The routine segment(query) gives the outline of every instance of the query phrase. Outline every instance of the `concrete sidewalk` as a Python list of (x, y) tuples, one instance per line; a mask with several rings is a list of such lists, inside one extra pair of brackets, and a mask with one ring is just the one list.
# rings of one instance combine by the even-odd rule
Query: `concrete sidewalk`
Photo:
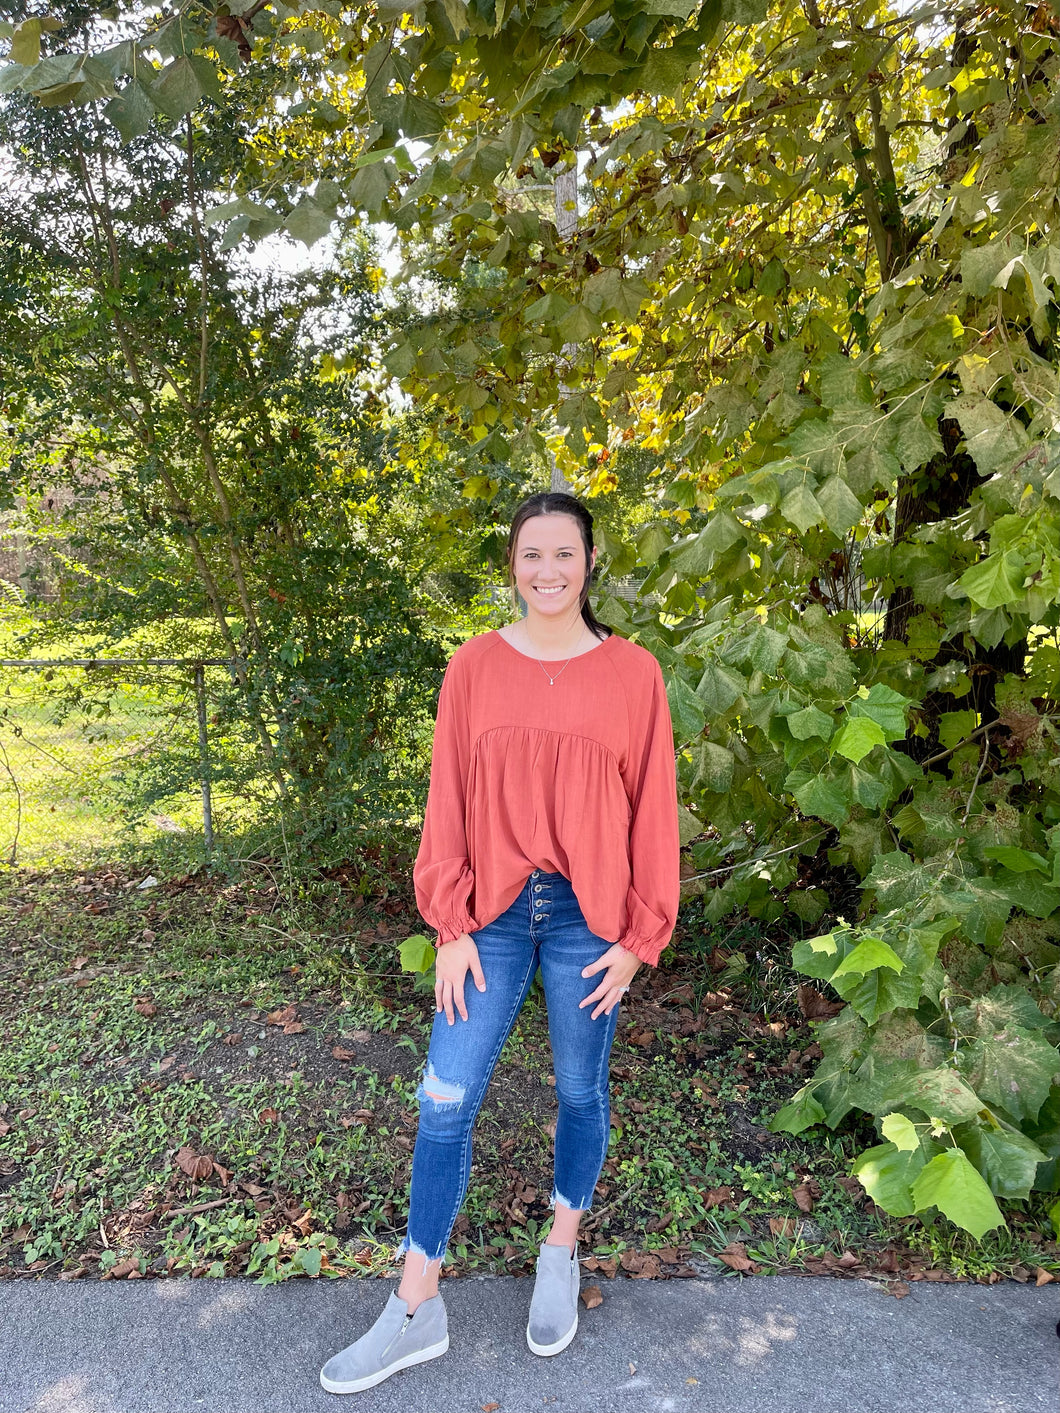
[(504, 1413), (838, 1413), (1052, 1413), (1060, 1409), (1060, 1286), (917, 1284), (899, 1301), (869, 1282), (787, 1277), (686, 1281), (602, 1280), (603, 1306), (582, 1313), (577, 1337), (566, 1352), (548, 1361), (530, 1354), (523, 1337), (533, 1281), (526, 1278), (462, 1278), (443, 1283), (452, 1345), (444, 1358), (397, 1375), (366, 1393), (339, 1398), (320, 1389), (317, 1372), (327, 1357), (356, 1338), (374, 1320), (392, 1286), (386, 1281), (295, 1281), (269, 1288), (236, 1279), (69, 1283), (20, 1281), (0, 1284), (0, 1413), (286, 1413), (343, 1408), (370, 1413), (477, 1413), (491, 1403)]

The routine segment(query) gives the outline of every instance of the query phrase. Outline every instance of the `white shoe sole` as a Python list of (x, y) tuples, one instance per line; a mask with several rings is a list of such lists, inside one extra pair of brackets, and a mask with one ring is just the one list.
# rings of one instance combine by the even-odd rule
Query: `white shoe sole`
[(396, 1372), (423, 1362), (428, 1361), (445, 1353), (449, 1347), (449, 1339), (447, 1334), (442, 1341), (421, 1351), (410, 1354), (381, 1370), (357, 1380), (345, 1381), (337, 1381), (326, 1378), (322, 1370), (320, 1374), (320, 1385), (327, 1391), (339, 1394), (345, 1394), (363, 1391), (375, 1386)]
[(563, 1351), (572, 1341), (577, 1331), (578, 1325), (578, 1315), (576, 1310), (574, 1323), (570, 1329), (556, 1342), (550, 1345), (539, 1345), (531, 1337), (529, 1324), (526, 1331), (526, 1338), (528, 1346), (532, 1352), (540, 1356), (547, 1357), (555, 1355)]

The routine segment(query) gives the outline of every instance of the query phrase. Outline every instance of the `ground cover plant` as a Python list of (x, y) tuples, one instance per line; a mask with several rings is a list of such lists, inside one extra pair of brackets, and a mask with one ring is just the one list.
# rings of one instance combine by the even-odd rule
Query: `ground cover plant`
[[(414, 922), (406, 874), (377, 872), (366, 896), (363, 870), (335, 870), (292, 897), (274, 860), (241, 879), (193, 871), (141, 888), (158, 861), (126, 861), (82, 870), (8, 871), (0, 894), (0, 1270), (5, 1278), (121, 1278), (244, 1275), (258, 1280), (390, 1273), (401, 1236), (416, 1108), (433, 1004), (431, 992), (399, 965), (399, 947)], [(872, 1277), (900, 1295), (909, 1279), (1051, 1279), (1060, 1272), (1056, 1241), (1040, 1204), (1014, 1204), (1005, 1236), (978, 1244), (937, 1223), (887, 1218), (849, 1173), (856, 1132), (822, 1141), (771, 1132), (768, 1118), (801, 1083), (820, 1055), (809, 1014), (825, 1014), (831, 1003), (800, 980), (757, 924), (705, 928), (697, 909), (683, 917), (671, 964), (638, 976), (617, 1037), (613, 1061), (613, 1141), (584, 1243), (585, 1269), (604, 1278), (623, 1272), (639, 1278), (784, 1271)], [(471, 1189), (451, 1244), (452, 1271), (529, 1272), (548, 1217), (554, 1108), (543, 1010), (533, 999), (506, 1050), (480, 1121)]]
[[(61, 294), (70, 277), (18, 209), (0, 232), (15, 285), (0, 354), (37, 389), (18, 407), (11, 467), (20, 474), (46, 384), (59, 382), (67, 406), (98, 391), (86, 345), (136, 389), (124, 442), (143, 446), (147, 411), (178, 427), (191, 500), (154, 491), (172, 528), (211, 538), (226, 552), (224, 604), (198, 574), (222, 638), (231, 605), (268, 688), (273, 645), (298, 710), (271, 708), (289, 743), (309, 743), (304, 798), (311, 812), (337, 773), (339, 800), (373, 806), (380, 792), (346, 775), (336, 715), (313, 706), (314, 683), (342, 698), (342, 654), (300, 657), (283, 598), (311, 625), (338, 585), (397, 592), (410, 546), (458, 554), (474, 580), (513, 498), (554, 459), (576, 489), (605, 508), (637, 488), (624, 523), (601, 538), (608, 573), (637, 578), (637, 603), (606, 595), (597, 612), (659, 657), (672, 704), (690, 875), (712, 924), (745, 912), (767, 927), (794, 915), (793, 965), (848, 1005), (819, 1029), (820, 1064), (770, 1122), (806, 1143), (857, 1138), (861, 1183), (894, 1218), (944, 1216), (979, 1239), (1030, 1205), (1060, 1213), (1060, 245), (1058, 241), (1060, 20), (1052, 4), (892, 6), (879, 0), (645, 0), (580, 7), (264, 5), (241, 18), (206, 4), (190, 18), (130, 1), (105, 20), (68, 6), (61, 20), (16, 10), (0, 89), (32, 160), (65, 158), (70, 206), (86, 198), (102, 229), (113, 212), (75, 174), (122, 173), (119, 256), (95, 233), (77, 263), (91, 294), (88, 345)], [(373, 321), (362, 339), (296, 340), (275, 307), (269, 325), (301, 374), (287, 404), (258, 398), (261, 425), (248, 426), (204, 376), (227, 328), (256, 367), (255, 313), (218, 274), (231, 252), (279, 230), (310, 247), (332, 229), (360, 240), (363, 221), (387, 222), (405, 259), (403, 318)], [(415, 828), (415, 766), (452, 612), (399, 592), (400, 634), (383, 609), (368, 684), (412, 765), (394, 815)], [(420, 435), (372, 471), (354, 456), (340, 467), (345, 534), (355, 540), (396, 500), (425, 513), (399, 515), (385, 567), (361, 580), (338, 552), (302, 584), (295, 570), (330, 524), (328, 406), (357, 405), (369, 445), (388, 440), (402, 395), (416, 399)], [(140, 386), (121, 337), (161, 302), (156, 267), (175, 279), (185, 313), (156, 383)], [(315, 514), (294, 556), (283, 549), (282, 493), (295, 484)], [(411, 644), (418, 723), (389, 709), (387, 678)], [(252, 498), (228, 515), (226, 481), (252, 493), (251, 458), (275, 474), (259, 526)], [(136, 162), (165, 188), (174, 241), (135, 176)], [(173, 544), (144, 539), (129, 574), (168, 565)], [(380, 312), (375, 278), (364, 264), (349, 308)], [(59, 364), (27, 351), (27, 309), (45, 346), (67, 351)], [(31, 192), (43, 214), (65, 222), (63, 207)]]

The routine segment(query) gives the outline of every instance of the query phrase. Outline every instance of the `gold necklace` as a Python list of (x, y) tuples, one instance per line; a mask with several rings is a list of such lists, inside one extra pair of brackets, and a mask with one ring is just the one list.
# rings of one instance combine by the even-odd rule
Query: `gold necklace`
[[(549, 685), (552, 686), (565, 669), (573, 659), (573, 655), (563, 664), (563, 666), (554, 676), (548, 672), (540, 658), (535, 658), (535, 660), (542, 669), (549, 681)], [(534, 646), (532, 641), (529, 637), (528, 629), (526, 631), (524, 625), (524, 631), (531, 646)]]

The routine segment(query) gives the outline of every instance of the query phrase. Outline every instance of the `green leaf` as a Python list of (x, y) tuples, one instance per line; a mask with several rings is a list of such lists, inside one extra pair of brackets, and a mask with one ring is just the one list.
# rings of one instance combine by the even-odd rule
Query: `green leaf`
[(705, 668), (696, 690), (709, 716), (713, 718), (720, 717), (742, 696), (747, 684), (743, 678), (715, 664), (708, 664)]
[(866, 937), (861, 940), (838, 965), (831, 979), (834, 984), (837, 977), (848, 974), (864, 975), (884, 965), (897, 973), (905, 970), (905, 964), (892, 948), (882, 940), (874, 937)]
[(425, 935), (416, 934), (405, 939), (399, 946), (400, 965), (403, 971), (421, 973), (428, 972), (434, 963), (436, 949)]
[(849, 781), (824, 771), (793, 790), (794, 798), (803, 814), (817, 817), (837, 827), (841, 826), (849, 816), (853, 803), (853, 793)]
[(577, 343), (596, 337), (602, 330), (602, 325), (596, 315), (583, 304), (576, 304), (569, 309), (558, 322), (558, 329), (565, 342)]
[(198, 76), (189, 58), (182, 56), (174, 60), (163, 69), (159, 77), (151, 84), (150, 93), (156, 105), (166, 116), (175, 119), (192, 112), (198, 104), (203, 92)]
[(1027, 434), (1015, 417), (984, 396), (965, 395), (955, 399), (951, 405), (965, 438), (968, 450), (981, 477), (1011, 465), (1027, 446)]
[(978, 1240), (989, 1230), (1006, 1224), (988, 1185), (960, 1148), (947, 1149), (928, 1162), (912, 1185), (912, 1195), (918, 1211), (934, 1206), (953, 1222), (969, 1232)]
[(15, 29), (12, 37), (10, 50), (7, 57), (10, 62), (27, 67), (35, 66), (41, 59), (41, 31), (53, 31), (61, 28), (61, 22), (53, 17), (32, 17), (22, 21)]
[(866, 717), (853, 717), (846, 720), (831, 741), (831, 751), (857, 764), (878, 744), (885, 744), (886, 738), (884, 731), (877, 722)]
[(666, 676), (666, 691), (677, 739), (685, 741), (698, 737), (704, 729), (706, 719), (704, 709), (700, 699), (677, 672), (669, 672)]
[(316, 1277), (320, 1274), (323, 1250), (318, 1246), (300, 1248), (297, 1254), (297, 1263), (306, 1274), (311, 1277)]
[(747, 660), (751, 668), (768, 676), (775, 674), (787, 648), (788, 642), (787, 636), (761, 624), (754, 631), (750, 640)]
[(835, 970), (839, 948), (833, 934), (829, 933), (809, 939), (802, 940), (793, 945), (792, 960), (794, 968), (801, 973), (819, 980), (829, 980)]
[(570, 302), (561, 294), (557, 292), (553, 292), (540, 298), (530, 305), (525, 312), (525, 320), (531, 324), (546, 324), (556, 322), (571, 308)]
[(150, 129), (155, 110), (142, 85), (138, 82), (130, 82), (121, 93), (106, 104), (103, 111), (109, 120), (117, 127), (123, 141), (127, 142), (136, 137), (144, 135)]
[(1038, 1164), (1047, 1161), (1047, 1155), (1034, 1143), (1017, 1129), (992, 1123), (975, 1122), (955, 1130), (954, 1135), (962, 1148), (986, 1181), (992, 1193), (999, 1197), (1027, 1199), (1034, 1184)]
[(711, 741), (702, 741), (696, 754), (697, 767), (694, 784), (712, 793), (725, 795), (732, 787), (735, 759), (731, 750)]
[(678, 808), (679, 835), (680, 843), (682, 847), (690, 842), (704, 832), (704, 824), (689, 810), (684, 805), (679, 803)]
[(897, 1102), (918, 1108), (931, 1117), (938, 1117), (948, 1124), (958, 1123), (974, 1117), (983, 1106), (980, 1098), (968, 1086), (957, 1072), (951, 1068), (945, 1066), (932, 1070), (918, 1072), (901, 1082), (894, 1097)]
[(285, 226), (289, 234), (309, 247), (328, 233), (332, 224), (332, 217), (325, 211), (310, 197), (304, 197), (286, 219)]
[(809, 1086), (805, 1086), (767, 1122), (767, 1127), (773, 1132), (785, 1132), (796, 1135), (808, 1128), (825, 1120), (826, 1114), (824, 1109), (814, 1097)]
[(671, 554), (671, 564), (686, 574), (708, 574), (715, 555), (723, 552), (745, 537), (744, 527), (728, 511), (722, 510), (712, 514), (705, 528), (697, 535), (680, 543)]
[(983, 1099), (1017, 1117), (1035, 1118), (1060, 1070), (1060, 1052), (1041, 1035), (1014, 1024), (977, 1039), (958, 1054), (962, 1073)]
[(785, 495), (780, 506), (780, 514), (803, 535), (813, 526), (825, 520), (825, 512), (806, 481), (801, 481)]
[(919, 1149), (920, 1141), (913, 1123), (901, 1112), (895, 1111), (882, 1118), (881, 1129), (884, 1137), (890, 1141), (900, 1152), (911, 1152)]
[(916, 1209), (910, 1186), (925, 1166), (925, 1156), (919, 1143), (913, 1150), (899, 1150), (892, 1141), (869, 1148), (861, 1153), (852, 1166), (852, 1173), (864, 1187), (872, 1201), (893, 1217), (910, 1216)]
[(842, 539), (856, 525), (860, 522), (865, 509), (842, 477), (838, 475), (832, 475), (816, 490), (816, 497), (824, 513), (826, 523), (836, 536)]
[(786, 724), (792, 736), (801, 742), (816, 736), (827, 742), (831, 737), (834, 727), (833, 718), (811, 705), (786, 717)]
[(994, 608), (1022, 601), (1024, 597), (1023, 582), (1025, 575), (1025, 562), (1022, 555), (1013, 550), (1001, 555), (990, 555), (966, 571), (958, 581), (959, 588), (977, 604), (984, 608)]
[(354, 206), (370, 214), (379, 213), (388, 198), (391, 182), (391, 171), (389, 161), (360, 167), (356, 172), (347, 187), (347, 195)]
[(983, 851), (985, 857), (996, 860), (1013, 872), (1022, 873), (1037, 870), (1047, 875), (1051, 873), (1050, 864), (1041, 854), (1013, 846), (999, 845), (986, 847)]
[(858, 695), (849, 704), (848, 711), (851, 716), (867, 718), (877, 723), (884, 732), (887, 740), (904, 739), (906, 732), (905, 712), (912, 700), (882, 683), (875, 683), (867, 693), (861, 688)]

